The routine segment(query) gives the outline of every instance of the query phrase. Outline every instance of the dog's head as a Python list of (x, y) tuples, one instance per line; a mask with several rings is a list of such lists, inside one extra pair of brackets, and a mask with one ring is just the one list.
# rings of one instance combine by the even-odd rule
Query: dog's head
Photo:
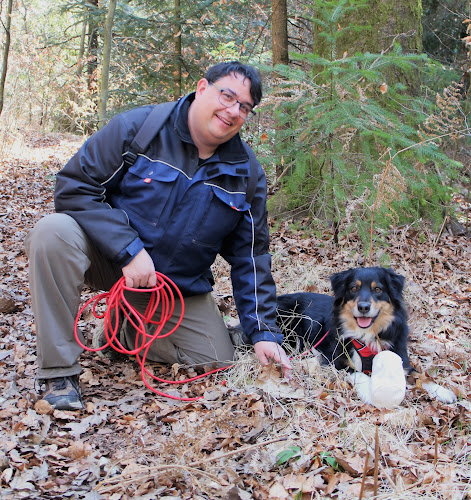
[(393, 321), (396, 313), (402, 306), (402, 293), (405, 280), (403, 276), (397, 274), (390, 269), (377, 267), (369, 268), (355, 268), (332, 275), (330, 279), (335, 298), (334, 307), (347, 330), (356, 338), (369, 337), (371, 333), (377, 335), (382, 331), (386, 330)]

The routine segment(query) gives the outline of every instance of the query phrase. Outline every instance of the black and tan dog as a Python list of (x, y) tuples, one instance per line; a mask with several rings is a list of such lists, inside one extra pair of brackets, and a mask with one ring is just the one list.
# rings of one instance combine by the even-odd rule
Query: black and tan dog
[[(355, 268), (332, 275), (330, 279), (334, 297), (315, 293), (295, 293), (278, 296), (278, 323), (293, 347), (300, 351), (313, 347), (322, 354), (325, 361), (334, 364), (337, 369), (347, 368), (353, 375), (350, 377), (362, 399), (366, 402), (370, 402), (368, 393), (364, 390), (366, 378), (371, 371), (373, 358), (378, 352), (387, 349), (397, 354), (402, 359), (405, 375), (418, 375), (410, 363), (407, 347), (409, 331), (407, 323), (407, 314), (403, 299), (404, 277), (387, 268), (373, 267), (369, 268)], [(422, 387), (432, 396), (443, 402), (451, 403), (457, 399), (454, 393), (429, 380), (422, 383)]]

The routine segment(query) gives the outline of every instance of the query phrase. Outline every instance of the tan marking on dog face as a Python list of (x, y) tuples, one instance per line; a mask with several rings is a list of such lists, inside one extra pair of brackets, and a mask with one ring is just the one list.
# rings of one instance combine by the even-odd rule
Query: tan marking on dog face
[(354, 316), (354, 310), (356, 310), (356, 302), (352, 300), (345, 303), (342, 307), (341, 313), (340, 314), (340, 318), (345, 331), (346, 330), (350, 332), (355, 332), (358, 328), (356, 320)]
[(375, 334), (379, 334), (383, 331), (387, 329), (394, 319), (394, 309), (391, 303), (380, 301), (382, 302), (377, 303), (380, 305), (380, 313), (377, 318), (374, 322), (371, 327)]

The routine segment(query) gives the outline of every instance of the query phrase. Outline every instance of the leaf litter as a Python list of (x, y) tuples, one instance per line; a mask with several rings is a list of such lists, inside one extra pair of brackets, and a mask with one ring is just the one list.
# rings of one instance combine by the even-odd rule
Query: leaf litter
[[(235, 364), (225, 372), (179, 387), (178, 395), (203, 397), (196, 402), (181, 402), (158, 397), (143, 385), (137, 363), (132, 358), (110, 362), (91, 353), (83, 353), (81, 383), (86, 406), (83, 412), (58, 411), (38, 400), (35, 379), (35, 328), (29, 297), (24, 238), (37, 220), (53, 210), (54, 175), (79, 146), (75, 137), (51, 135), (31, 138), (20, 148), (3, 157), (0, 163), (0, 270), (1, 274), (0, 305), (6, 305), (0, 316), (0, 498), (143, 499), (249, 499), (372, 498), (395, 499), (433, 498), (454, 499), (470, 498), (471, 464), (470, 367), (471, 355), (471, 246), (469, 237), (443, 233), (440, 238), (427, 229), (420, 233), (411, 228), (391, 229), (384, 255), (388, 254), (392, 268), (407, 277), (405, 296), (410, 316), (411, 335), (410, 352), (413, 365), (460, 396), (457, 404), (448, 405), (430, 399), (419, 386), (409, 388), (405, 400), (397, 410), (381, 411), (360, 401), (342, 373), (321, 365), (315, 354), (293, 357), (294, 380), (283, 380), (278, 366), (261, 367), (250, 349), (238, 348)], [(331, 231), (307, 226), (296, 231), (290, 223), (271, 221), (273, 271), (279, 294), (304, 290), (330, 294), (328, 275), (353, 266), (366, 265), (361, 242), (355, 234), (346, 235), (335, 245)], [(219, 258), (213, 267), (217, 282), (214, 295), (229, 325), (237, 323), (227, 264)], [(189, 370), (152, 363), (153, 372), (164, 379), (183, 380), (194, 374)], [(97, 323), (89, 316), (83, 322), (89, 334)], [(96, 293), (85, 289), (84, 300)], [(157, 389), (172, 392), (161, 383)]]

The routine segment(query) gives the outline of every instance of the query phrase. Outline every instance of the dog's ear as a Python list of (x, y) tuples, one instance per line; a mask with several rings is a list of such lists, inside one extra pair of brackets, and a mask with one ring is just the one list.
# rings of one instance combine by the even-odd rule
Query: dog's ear
[(333, 291), (336, 298), (341, 298), (345, 297), (347, 284), (351, 278), (352, 269), (336, 273), (330, 276), (331, 286)]
[(388, 286), (390, 290), (390, 295), (397, 299), (401, 298), (405, 282), (404, 276), (395, 273), (392, 269), (388, 268), (384, 269), (386, 276)]

